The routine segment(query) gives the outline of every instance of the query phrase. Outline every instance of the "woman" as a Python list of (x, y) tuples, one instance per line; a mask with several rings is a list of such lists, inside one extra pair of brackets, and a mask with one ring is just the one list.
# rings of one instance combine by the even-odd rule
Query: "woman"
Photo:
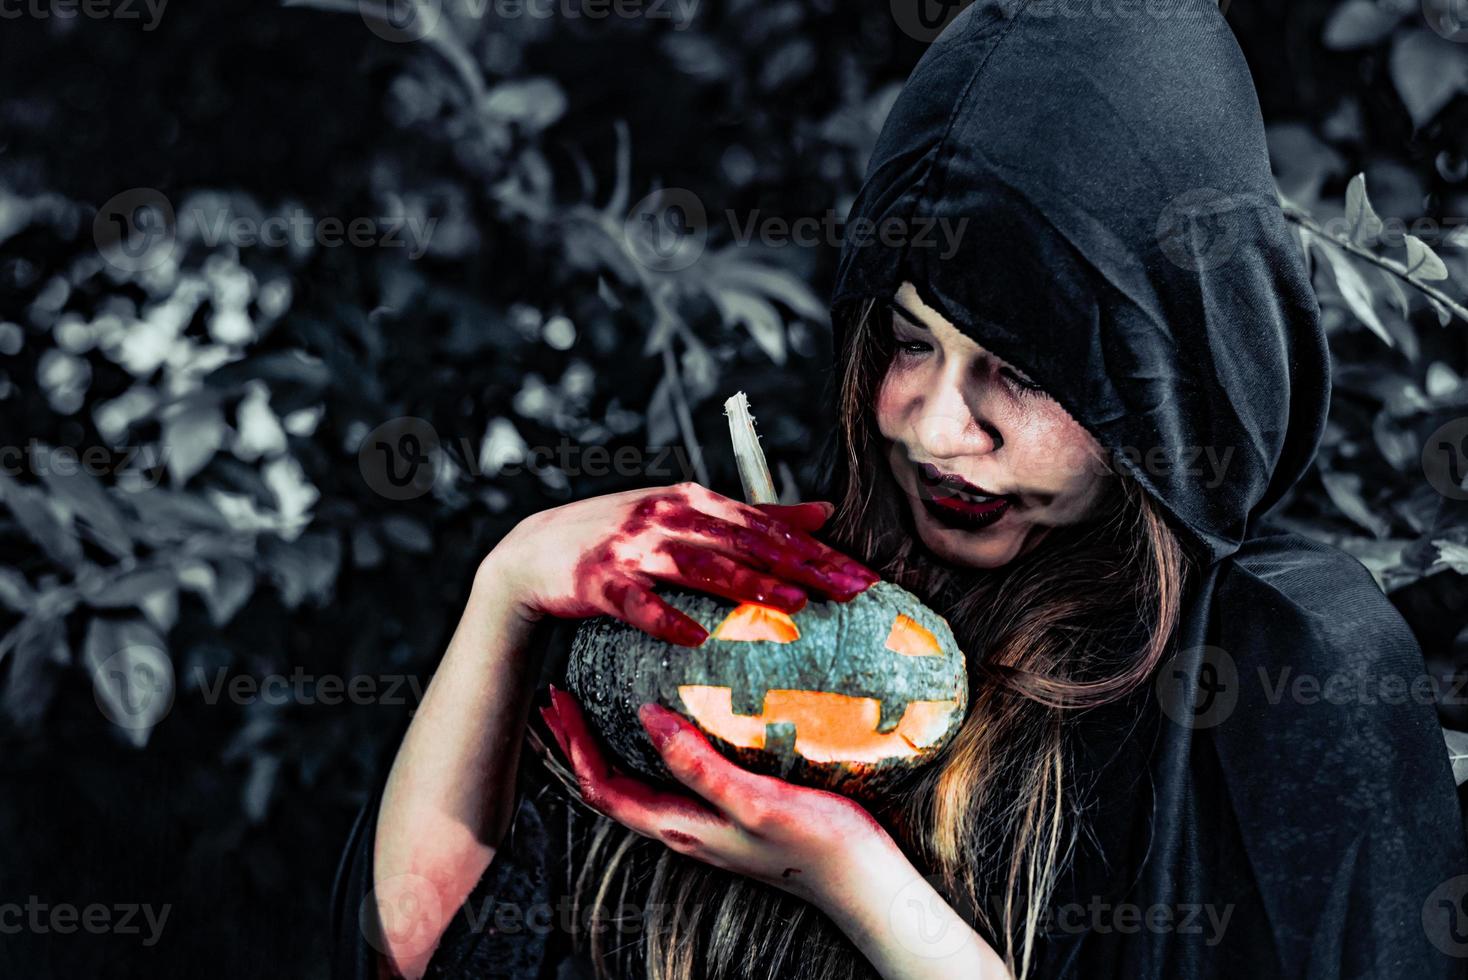
[[(1183, 0), (1168, 9), (979, 1), (962, 13), (923, 57), (886, 122), (848, 224), (834, 300), (841, 426), (833, 438), (828, 504), (752, 508), (696, 487), (660, 488), (582, 501), (526, 519), (485, 558), (464, 616), (377, 799), (363, 811), (337, 883), (338, 973), (448, 976), (881, 977), (1448, 977), (1462, 974), (1465, 849), (1453, 783), (1430, 704), (1370, 695), (1372, 683), (1419, 678), (1423, 658), (1405, 624), (1353, 558), (1274, 527), (1267, 516), (1311, 462), (1329, 401), (1329, 359), (1301, 252), (1277, 209), (1256, 100), (1238, 48), (1212, 2)], [(520, 750), (541, 662), (565, 630), (549, 623), (608, 611), (674, 643), (697, 644), (705, 630), (659, 602), (651, 588), (666, 581), (794, 610), (810, 595), (847, 599), (873, 581), (867, 567), (919, 594), (948, 618), (971, 661), (972, 711), (960, 733), (904, 791), (874, 809), (732, 766), (674, 714), (646, 707), (641, 717), (684, 790), (653, 787), (607, 767), (573, 699), (556, 689), (543, 709), (545, 759)]]

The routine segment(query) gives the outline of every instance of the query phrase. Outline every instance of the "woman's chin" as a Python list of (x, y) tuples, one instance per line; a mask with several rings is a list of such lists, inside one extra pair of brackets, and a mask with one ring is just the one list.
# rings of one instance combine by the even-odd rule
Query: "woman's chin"
[(947, 526), (931, 515), (920, 504), (914, 507), (913, 518), (920, 538), (925, 546), (939, 558), (950, 563), (978, 568), (997, 568), (1006, 565), (1018, 554), (1024, 539), (1020, 524), (1011, 513), (992, 526), (975, 531)]

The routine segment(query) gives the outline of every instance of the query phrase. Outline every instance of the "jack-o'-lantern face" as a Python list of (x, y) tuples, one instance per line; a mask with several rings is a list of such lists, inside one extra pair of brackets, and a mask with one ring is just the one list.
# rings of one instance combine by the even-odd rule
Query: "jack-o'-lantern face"
[(699, 648), (672, 647), (612, 620), (591, 621), (578, 632), (567, 680), (612, 749), (635, 769), (651, 775), (665, 775), (634, 715), (642, 701), (655, 700), (689, 717), (726, 754), (751, 768), (859, 796), (876, 788), (878, 774), (911, 769), (926, 763), (960, 724), (967, 705), (966, 663), (945, 621), (910, 594), (890, 583), (879, 583), (847, 603), (813, 602), (794, 615), (753, 603), (737, 604), (692, 593), (674, 592), (663, 596), (707, 628), (711, 635)]

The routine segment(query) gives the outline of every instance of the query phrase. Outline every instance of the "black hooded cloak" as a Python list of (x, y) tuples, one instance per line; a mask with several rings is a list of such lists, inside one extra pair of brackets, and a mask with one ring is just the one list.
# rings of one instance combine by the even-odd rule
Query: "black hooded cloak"
[[(1329, 399), (1329, 356), (1302, 255), (1277, 206), (1255, 93), (1236, 42), (1211, 0), (1120, 0), (1101, 8), (1056, 0), (980, 0), (960, 14), (924, 55), (887, 119), (848, 221), (832, 309), (839, 352), (851, 314), (865, 298), (890, 298), (905, 279), (946, 319), (1042, 384), (1158, 503), (1201, 559), (1171, 659), (1144, 691), (1076, 719), (1077, 767), (1095, 805), (1047, 913), (1032, 978), (1379, 978), (1383, 980), (1460, 977), (1468, 971), (1468, 856), (1451, 773), (1431, 702), (1419, 696), (1424, 658), (1408, 628), (1360, 564), (1342, 552), (1273, 527), (1268, 516), (1311, 463)], [(576, 819), (523, 764), (512, 830), (435, 953), (430, 977), (587, 977), (557, 919), (555, 894), (567, 892)], [(334, 976), (375, 979), (374, 959), (358, 916), (370, 897), (372, 844), (383, 776), (355, 825), (334, 886)], [(499, 905), (543, 914), (494, 922)], [(537, 642), (546, 650), (565, 643), (548, 633)]]
[(1274, 527), (1269, 516), (1311, 462), (1329, 405), (1329, 356), (1303, 253), (1278, 207), (1257, 100), (1245, 62), (1225, 21), (1211, 0), (1083, 5), (1042, 0), (980, 0), (955, 18), (921, 59), (886, 120), (849, 218), (832, 307), (839, 349), (860, 299), (892, 297), (905, 279), (952, 324), (1041, 384), (1163, 508), (1204, 568), (1187, 598), (1174, 654), (1150, 689), (1080, 725), (1098, 805), (1094, 826), (1054, 899), (1036, 976), (1091, 978), (1459, 977), (1468, 972), (1468, 861), (1455, 789), (1416, 640), (1361, 563), (1340, 551)]

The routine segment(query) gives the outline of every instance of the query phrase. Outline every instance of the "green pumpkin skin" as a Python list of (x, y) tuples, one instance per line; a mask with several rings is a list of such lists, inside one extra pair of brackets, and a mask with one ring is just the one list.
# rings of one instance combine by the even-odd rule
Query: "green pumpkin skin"
[[(751, 770), (862, 800), (878, 800), (907, 776), (928, 763), (961, 725), (969, 704), (966, 662), (945, 619), (901, 587), (880, 581), (846, 603), (813, 600), (792, 617), (801, 634), (794, 642), (723, 640), (711, 635), (738, 603), (683, 590), (659, 590), (659, 595), (706, 628), (711, 636), (696, 649), (665, 643), (608, 616), (585, 620), (574, 634), (566, 681), (611, 753), (627, 770), (662, 781), (672, 779), (636, 714), (641, 703), (656, 702), (689, 717), (691, 713), (677, 691), (681, 684), (731, 687), (733, 713), (754, 717), (763, 713), (765, 692), (772, 689), (825, 691), (879, 699), (882, 708), (877, 732), (891, 732), (910, 701), (957, 701), (943, 734), (916, 756), (887, 758), (876, 762), (813, 762), (794, 753), (795, 726), (784, 722), (766, 725), (764, 748), (738, 747), (707, 731), (711, 742), (723, 755)], [(898, 614), (906, 615), (933, 634), (943, 651), (939, 655), (911, 656), (885, 648), (887, 637)]]

